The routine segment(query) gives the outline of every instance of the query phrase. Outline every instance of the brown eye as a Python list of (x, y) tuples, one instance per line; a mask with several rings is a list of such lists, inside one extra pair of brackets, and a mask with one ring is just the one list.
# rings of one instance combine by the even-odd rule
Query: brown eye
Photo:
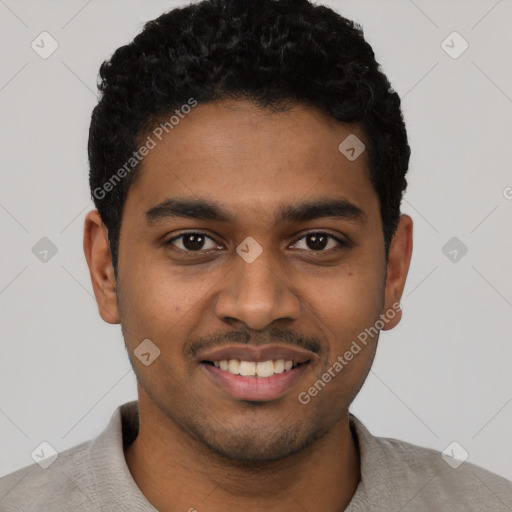
[[(328, 233), (322, 232), (312, 232), (314, 233), (309, 233), (301, 238), (298, 243), (303, 240), (305, 241), (306, 249), (319, 252), (328, 252), (324, 250), (327, 249), (328, 250), (334, 248), (338, 243), (338, 246), (345, 246), (346, 243), (334, 236)], [(328, 247), (330, 241), (335, 244)]]
[[(215, 249), (218, 245), (215, 241), (205, 234), (200, 232), (186, 232), (188, 233), (183, 233), (167, 241), (165, 245), (173, 245), (180, 249), (184, 251), (197, 252), (203, 250)], [(206, 241), (210, 241), (210, 247), (205, 247)]]

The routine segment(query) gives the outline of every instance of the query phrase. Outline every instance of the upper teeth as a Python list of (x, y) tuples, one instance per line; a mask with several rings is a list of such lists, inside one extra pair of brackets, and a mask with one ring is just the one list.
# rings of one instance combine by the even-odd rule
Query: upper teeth
[(214, 365), (218, 368), (236, 375), (266, 377), (281, 373), (286, 370), (288, 370), (297, 365), (290, 360), (286, 361), (282, 359), (276, 360), (270, 360), (262, 362), (246, 361), (235, 359), (226, 360), (213, 361)]

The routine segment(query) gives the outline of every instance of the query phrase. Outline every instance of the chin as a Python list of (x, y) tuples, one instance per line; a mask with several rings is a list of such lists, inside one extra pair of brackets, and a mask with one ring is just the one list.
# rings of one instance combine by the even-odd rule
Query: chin
[(195, 429), (198, 440), (213, 454), (233, 462), (239, 462), (245, 465), (268, 463), (280, 461), (300, 452), (323, 436), (325, 432), (306, 430), (304, 425), (293, 426), (288, 424), (283, 426), (278, 424), (272, 429), (253, 425), (231, 430), (214, 431), (210, 430), (199, 432)]

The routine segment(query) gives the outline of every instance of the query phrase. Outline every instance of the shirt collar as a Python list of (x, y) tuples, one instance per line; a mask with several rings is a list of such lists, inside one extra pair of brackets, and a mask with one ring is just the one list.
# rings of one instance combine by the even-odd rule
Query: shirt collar
[(100, 435), (92, 441), (88, 451), (88, 456), (90, 465), (101, 502), (109, 504), (108, 510), (122, 510), (129, 502), (132, 509), (143, 512), (150, 511), (157, 511), (145, 497), (136, 484), (128, 468), (124, 454), (124, 446), (134, 440), (138, 432), (138, 401), (132, 401), (119, 406), (114, 412), (110, 422)]

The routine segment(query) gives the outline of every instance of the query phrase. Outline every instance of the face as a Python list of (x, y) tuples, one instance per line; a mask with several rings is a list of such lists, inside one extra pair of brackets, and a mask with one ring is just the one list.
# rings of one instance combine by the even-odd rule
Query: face
[[(386, 265), (379, 201), (369, 177), (366, 151), (351, 162), (337, 147), (351, 133), (364, 142), (364, 134), (357, 126), (338, 123), (315, 109), (297, 105), (287, 112), (270, 113), (248, 102), (222, 101), (196, 107), (145, 156), (140, 174), (131, 187), (124, 207), (119, 248), (119, 281), (115, 284), (107, 255), (106, 234), (95, 212), (88, 215), (86, 252), (102, 317), (111, 324), (120, 321), (128, 351), (139, 385), (139, 402), (157, 410), (170, 429), (178, 429), (194, 443), (233, 460), (270, 461), (296, 453), (323, 436), (347, 415), (348, 407), (365, 381), (375, 354), (378, 334), (361, 343), (361, 334), (393, 308), (396, 314), (384, 324), (384, 329), (394, 327), (401, 316), (392, 305), (400, 300), (411, 253), (411, 220), (403, 216)], [(159, 349), (160, 353), (147, 367), (135, 355), (137, 347), (146, 339), (151, 340), (149, 360)], [(93, 224), (103, 236), (92, 236)], [(354, 340), (361, 349), (355, 354)]]

